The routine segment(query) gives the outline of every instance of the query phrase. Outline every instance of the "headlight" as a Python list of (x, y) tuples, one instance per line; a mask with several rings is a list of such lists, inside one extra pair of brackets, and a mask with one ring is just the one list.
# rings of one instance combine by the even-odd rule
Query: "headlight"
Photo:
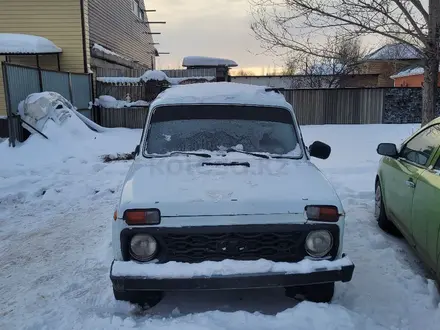
[(133, 259), (144, 262), (148, 261), (152, 259), (156, 253), (157, 249), (157, 241), (151, 235), (145, 234), (137, 234), (132, 237), (130, 245), (130, 254)]
[(319, 230), (317, 231), (313, 231), (308, 234), (305, 245), (306, 251), (309, 255), (313, 257), (318, 258), (325, 256), (329, 252), (333, 246), (333, 239), (332, 235), (329, 231), (323, 230)]

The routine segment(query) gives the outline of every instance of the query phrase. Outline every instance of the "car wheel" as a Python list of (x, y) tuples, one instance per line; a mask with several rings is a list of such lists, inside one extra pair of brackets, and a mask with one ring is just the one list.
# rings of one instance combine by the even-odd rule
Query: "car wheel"
[(285, 288), (285, 293), (287, 297), (319, 303), (330, 303), (333, 298), (334, 294), (335, 283), (333, 281), (332, 283), (328, 283), (312, 285), (301, 287), (289, 287)]
[(383, 199), (381, 185), (378, 179), (375, 186), (375, 208), (374, 215), (376, 220), (378, 224), (381, 229), (388, 233), (396, 234), (397, 229), (394, 225), (388, 218), (386, 214)]
[(114, 296), (116, 300), (121, 301), (126, 301), (138, 305), (144, 309), (148, 309), (155, 306), (162, 300), (164, 295), (163, 291), (118, 291), (113, 289)]

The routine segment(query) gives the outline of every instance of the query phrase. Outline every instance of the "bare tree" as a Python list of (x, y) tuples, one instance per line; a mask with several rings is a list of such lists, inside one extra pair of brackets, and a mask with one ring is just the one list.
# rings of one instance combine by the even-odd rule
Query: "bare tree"
[(341, 77), (359, 72), (359, 64), (365, 53), (361, 47), (360, 39), (348, 39), (337, 37), (328, 38), (325, 45), (326, 52), (324, 57), (318, 56), (296, 51), (291, 53), (286, 62), (284, 73), (294, 74), (303, 76), (303, 79), (292, 79), (296, 82), (294, 88), (335, 88), (339, 87)]
[(233, 74), (236, 76), (255, 76), (255, 73), (249, 70), (248, 70), (241, 69), (237, 71)]
[(423, 107), (422, 114), (422, 126), (435, 117), (436, 111), (438, 76), (440, 57), (439, 53), (440, 45), (440, 0), (434, 0), (265, 0), (250, 0), (253, 9), (254, 21), (251, 26), (257, 38), (270, 50), (280, 48), (285, 50), (299, 52), (323, 58), (329, 58), (329, 53), (324, 43), (316, 42), (319, 36), (337, 35), (349, 39), (361, 36), (372, 35), (389, 38), (397, 42), (418, 47), (421, 51), (424, 67)]
[(261, 68), (261, 75), (264, 76), (274, 76), (278, 75), (278, 72), (276, 67), (268, 66)]

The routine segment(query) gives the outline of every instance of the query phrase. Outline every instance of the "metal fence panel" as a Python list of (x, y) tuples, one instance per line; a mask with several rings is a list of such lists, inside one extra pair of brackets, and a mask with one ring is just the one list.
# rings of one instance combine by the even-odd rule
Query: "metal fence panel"
[(55, 92), (61, 95), (68, 100), (72, 102), (69, 85), (69, 73), (52, 71), (41, 70), (42, 81), (43, 91)]
[(72, 94), (72, 104), (79, 109), (87, 109), (89, 106), (89, 102), (92, 101), (92, 92), (91, 79), (90, 75), (78, 74), (71, 74), (70, 80), (71, 78)]
[[(65, 72), (45, 70), (8, 63), (2, 61), (2, 72), (3, 77), (8, 118), (8, 132), (11, 144), (15, 147), (15, 141), (24, 141), (27, 133), (19, 123), (18, 107), (19, 103), (27, 98), (30, 94), (50, 91), (58, 93), (70, 101), (75, 106), (80, 109), (88, 109), (93, 93), (91, 75), (87, 74), (72, 74)], [(92, 117), (92, 113), (87, 113), (87, 117)]]
[(91, 120), (93, 120), (92, 115), (92, 110), (90, 109), (78, 109), (77, 111), (79, 112), (86, 117)]
[(36, 93), (40, 92), (40, 87), (38, 69), (23, 67), (18, 66), (6, 65), (6, 73), (7, 77), (5, 80), (5, 84), (7, 84), (8, 96), (7, 96), (10, 103), (10, 111), (14, 114), (18, 113), (18, 105), (21, 101), (26, 99), (29, 94)]

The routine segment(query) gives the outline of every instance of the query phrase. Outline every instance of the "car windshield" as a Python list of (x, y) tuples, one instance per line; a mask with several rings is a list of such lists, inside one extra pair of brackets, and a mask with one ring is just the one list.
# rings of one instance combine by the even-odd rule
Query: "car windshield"
[(150, 120), (150, 127), (144, 150), (145, 154), (163, 155), (178, 152), (213, 152), (222, 150), (230, 152), (235, 150), (243, 152), (264, 153), (279, 155), (288, 155), (295, 158), (300, 158), (302, 154), (291, 113), (287, 110), (282, 108), (249, 106), (217, 105), (180, 105), (178, 106), (164, 106), (156, 109)]

